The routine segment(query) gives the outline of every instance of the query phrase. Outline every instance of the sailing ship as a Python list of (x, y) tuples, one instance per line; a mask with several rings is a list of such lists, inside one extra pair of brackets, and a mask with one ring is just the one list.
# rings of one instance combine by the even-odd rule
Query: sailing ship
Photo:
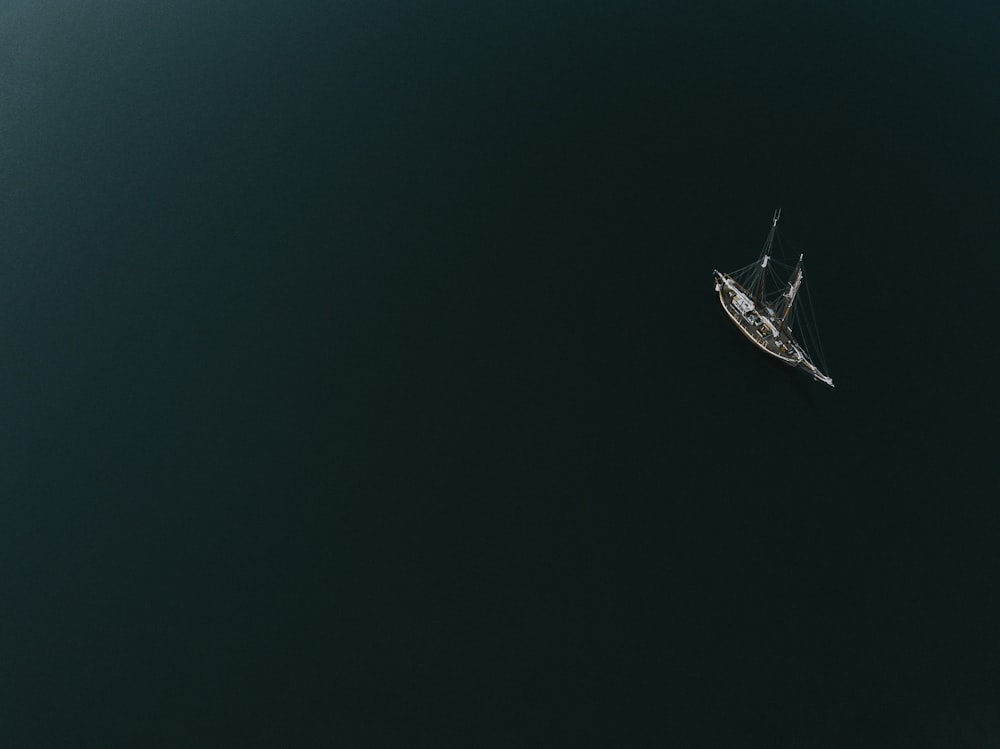
[[(776, 273), (784, 265), (772, 257), (780, 212), (779, 208), (774, 214), (772, 224), (759, 257), (753, 263), (730, 273), (714, 270), (715, 288), (725, 312), (737, 328), (760, 350), (790, 366), (808, 371), (817, 380), (834, 387), (833, 379), (825, 373), (826, 367), (813, 316), (802, 311), (801, 299), (804, 289), (804, 274), (801, 254), (788, 280), (782, 284)], [(810, 348), (817, 349), (812, 356), (805, 342), (810, 339)], [(801, 327), (797, 337), (792, 324), (797, 328)], [(774, 285), (770, 291), (768, 281)]]

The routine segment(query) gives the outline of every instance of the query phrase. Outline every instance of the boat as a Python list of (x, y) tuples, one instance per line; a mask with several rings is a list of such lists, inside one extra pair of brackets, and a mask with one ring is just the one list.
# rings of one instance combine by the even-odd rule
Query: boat
[[(759, 256), (753, 263), (730, 273), (714, 270), (715, 288), (724, 311), (736, 327), (761, 351), (785, 364), (808, 372), (814, 379), (833, 387), (833, 379), (828, 375), (810, 303), (807, 311), (802, 309), (805, 279), (801, 253), (787, 281), (781, 282), (777, 272), (788, 267), (773, 257), (780, 209), (774, 213), (771, 227)], [(815, 355), (810, 354), (810, 349), (815, 349)]]

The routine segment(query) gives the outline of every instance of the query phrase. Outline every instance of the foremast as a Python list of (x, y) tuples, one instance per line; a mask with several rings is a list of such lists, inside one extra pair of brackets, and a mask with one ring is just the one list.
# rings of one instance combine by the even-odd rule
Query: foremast
[(780, 330), (784, 331), (794, 303), (803, 279), (802, 262), (803, 256), (801, 253), (792, 275), (788, 288), (782, 295), (784, 302), (782, 310), (779, 316), (779, 326)]

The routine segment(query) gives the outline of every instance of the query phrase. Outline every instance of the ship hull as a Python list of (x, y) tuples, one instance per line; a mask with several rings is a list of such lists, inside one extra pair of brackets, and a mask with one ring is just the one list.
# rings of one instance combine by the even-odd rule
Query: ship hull
[[(774, 213), (772, 226), (758, 260), (730, 274), (714, 270), (715, 288), (724, 311), (731, 321), (754, 346), (767, 355), (793, 368), (801, 368), (812, 374), (815, 379), (833, 387), (833, 380), (815, 365), (804, 347), (795, 340), (790, 324), (794, 307), (804, 278), (801, 254), (786, 288), (780, 293), (766, 291), (768, 274), (773, 274), (773, 268), (768, 270), (780, 209)], [(809, 322), (805, 322), (805, 328), (813, 327)], [(805, 320), (799, 315), (799, 322)]]
[(803, 359), (794, 342), (782, 329), (780, 323), (764, 311), (758, 309), (749, 298), (733, 281), (723, 274), (716, 272), (716, 286), (720, 303), (730, 320), (745, 337), (761, 351), (789, 366), (796, 367), (802, 363)]

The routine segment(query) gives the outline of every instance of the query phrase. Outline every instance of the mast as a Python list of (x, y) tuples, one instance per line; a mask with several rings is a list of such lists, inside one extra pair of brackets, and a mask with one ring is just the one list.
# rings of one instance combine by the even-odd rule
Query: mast
[(765, 271), (769, 261), (777, 223), (780, 217), (781, 208), (775, 211), (773, 217), (772, 226), (767, 236), (758, 261), (759, 266), (756, 272), (756, 279), (751, 290), (755, 302), (762, 303), (765, 295)]
[(799, 259), (795, 267), (788, 289), (783, 295), (785, 300), (783, 309), (780, 316), (780, 324), (779, 328), (782, 332), (786, 325), (787, 320), (791, 312), (793, 304), (800, 287), (803, 278), (802, 265), (803, 256), (801, 253)]

